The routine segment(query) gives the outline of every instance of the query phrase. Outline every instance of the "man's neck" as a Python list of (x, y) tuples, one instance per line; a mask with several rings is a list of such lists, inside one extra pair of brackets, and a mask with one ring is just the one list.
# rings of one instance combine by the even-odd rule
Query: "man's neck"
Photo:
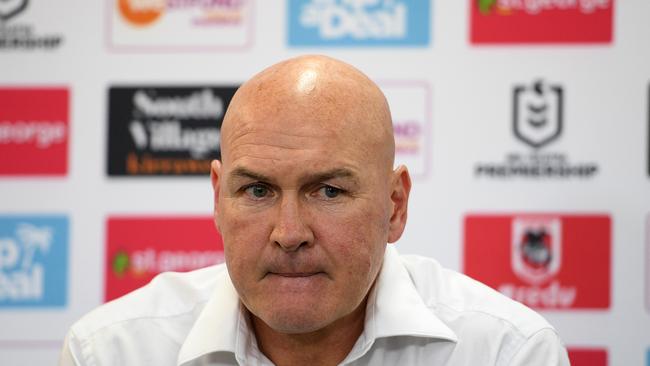
[(305, 365), (336, 365), (346, 358), (364, 329), (366, 301), (365, 299), (353, 312), (322, 329), (313, 332), (301, 334), (288, 334), (275, 331), (260, 319), (251, 314), (251, 321), (260, 351), (266, 355), (275, 365), (282, 366)]

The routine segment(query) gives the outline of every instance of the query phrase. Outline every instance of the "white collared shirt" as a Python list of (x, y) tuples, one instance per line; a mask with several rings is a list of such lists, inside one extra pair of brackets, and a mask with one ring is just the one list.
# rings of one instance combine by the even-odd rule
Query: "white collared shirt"
[[(341, 365), (433, 365), (448, 366), (465, 365), (542, 366), (569, 365), (568, 358), (556, 332), (540, 315), (491, 289), (459, 273), (442, 268), (435, 260), (418, 256), (399, 256), (393, 246), (389, 244), (377, 282), (368, 298), (364, 331)], [(167, 273), (159, 275), (148, 285), (130, 294), (99, 307), (74, 324), (67, 335), (60, 361), (60, 366), (141, 365), (169, 366), (228, 365), (272, 365), (271, 361), (259, 351), (253, 334), (248, 326), (246, 311), (241, 305), (224, 264), (186, 273)]]

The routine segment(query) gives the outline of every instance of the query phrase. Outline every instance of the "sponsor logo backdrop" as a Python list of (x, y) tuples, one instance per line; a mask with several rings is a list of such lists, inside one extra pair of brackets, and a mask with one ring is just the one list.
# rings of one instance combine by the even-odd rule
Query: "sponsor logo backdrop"
[(288, 28), (289, 46), (336, 46), (353, 47), (376, 46), (425, 46), (429, 43), (430, 35), (430, 0), (379, 0), (375, 1), (353, 0), (333, 0), (329, 1), (313, 0), (289, 0), (288, 13), (289, 24)]
[(414, 179), (420, 179), (427, 175), (429, 168), (429, 135), (431, 123), (431, 87), (424, 81), (380, 81), (380, 87), (385, 94), (391, 109), (395, 138), (396, 164), (405, 164), (408, 168)]
[(518, 84), (513, 87), (512, 96), (512, 134), (519, 144), (528, 149), (526, 153), (511, 151), (507, 152), (502, 162), (477, 162), (475, 168), (475, 176), (488, 179), (500, 179), (519, 178), (535, 180), (558, 179), (564, 180), (575, 179), (586, 179), (594, 177), (598, 172), (598, 164), (594, 162), (572, 162), (566, 152), (558, 150), (551, 145), (561, 137), (565, 126), (565, 108), (564, 88), (558, 84), (550, 84), (541, 78), (529, 84)]
[(607, 351), (603, 349), (582, 349), (578, 348), (576, 349), (568, 348), (569, 358), (572, 366), (608, 366), (608, 360)]
[(23, 308), (27, 307), (50, 308), (60, 308), (66, 305), (67, 301), (68, 275), (68, 219), (63, 216), (0, 216), (0, 308)]
[(473, 43), (608, 43), (612, 41), (612, 31), (614, 0), (537, 1), (505, 0), (469, 0), (471, 5), (471, 39)]
[(143, 286), (159, 273), (168, 271), (183, 272), (223, 262), (223, 245), (212, 218), (146, 217), (110, 217), (107, 222), (105, 301), (109, 301)]
[(67, 173), (68, 161), (69, 107), (69, 91), (65, 88), (0, 88), (0, 175), (63, 175)]
[(107, 162), (109, 176), (186, 175), (209, 175), (211, 160), (220, 158), (220, 129), (224, 113), (236, 89), (235, 87), (198, 87), (112, 87), (109, 91), (109, 105), (108, 124), (109, 136)]
[(44, 10), (47, 12), (47, 5), (39, 4), (35, 6), (28, 0), (11, 0), (9, 1), (4, 1), (0, 8), (0, 53), (7, 52), (21, 52), (42, 51), (49, 52), (58, 50), (63, 43), (64, 39), (59, 30), (52, 32), (42, 30), (42, 24), (39, 24), (38, 14)]
[(106, 0), (108, 9), (108, 34), (110, 45), (114, 50), (146, 51), (151, 50), (178, 51), (214, 50), (245, 49), (252, 41), (252, 0), (218, 1), (140, 0)]
[(527, 214), (523, 215), (468, 215), (465, 219), (465, 256), (464, 269), (465, 273), (493, 287), (506, 295), (531, 307), (540, 309), (585, 308), (608, 308), (610, 303), (610, 220), (608, 216), (582, 215)]
[(390, 103), (396, 140), (396, 163), (406, 163), (413, 178), (407, 229), (396, 245), (401, 253), (434, 257), (446, 267), (463, 271), (542, 312), (570, 347), (573, 364), (643, 365), (650, 336), (650, 218), (650, 29), (648, 1), (584, 0), (280, 0), (150, 0), (54, 1), (0, 0), (0, 325), (0, 364), (55, 364), (63, 338), (71, 323), (94, 307), (139, 286), (160, 271), (171, 269), (183, 271), (221, 261), (222, 245), (211, 221), (213, 199), (208, 172), (210, 160), (220, 156), (218, 141), (223, 113), (238, 84), (274, 62), (303, 53), (327, 54), (355, 65), (379, 84)]

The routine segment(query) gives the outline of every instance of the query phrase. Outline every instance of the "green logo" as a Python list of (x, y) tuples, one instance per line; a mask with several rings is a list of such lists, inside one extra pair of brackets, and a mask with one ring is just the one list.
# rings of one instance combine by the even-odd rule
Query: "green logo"
[(113, 272), (119, 277), (123, 277), (126, 272), (129, 266), (130, 259), (128, 253), (124, 251), (118, 251), (113, 258), (112, 262), (112, 266)]
[(489, 14), (494, 6), (495, 6), (497, 0), (476, 0), (478, 1), (479, 11), (483, 14)]

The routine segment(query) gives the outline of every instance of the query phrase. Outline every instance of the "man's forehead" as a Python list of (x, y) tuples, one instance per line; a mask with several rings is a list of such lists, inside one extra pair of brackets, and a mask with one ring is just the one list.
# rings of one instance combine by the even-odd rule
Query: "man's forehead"
[[(266, 93), (259, 93), (244, 95), (231, 106), (225, 124), (234, 126), (233, 130), (243, 131), (256, 130), (265, 130), (270, 131), (281, 128), (299, 130), (312, 129), (313, 133), (327, 133), (345, 128), (359, 128), (371, 121), (368, 115), (368, 108), (376, 107), (369, 98), (359, 95), (355, 95), (344, 90), (340, 90), (336, 94), (337, 87), (329, 91), (305, 94), (297, 93), (274, 92), (270, 90)], [(224, 128), (229, 129), (229, 125)]]
[(329, 121), (321, 116), (312, 116), (307, 114), (303, 114), (298, 111), (294, 113), (285, 111), (277, 112), (279, 113), (254, 116), (247, 118), (243, 116), (236, 121), (236, 128), (229, 130), (229, 137), (236, 138), (247, 137), (253, 139), (261, 137), (271, 137), (281, 139), (317, 139), (323, 137), (335, 137), (345, 131), (350, 129), (351, 125), (340, 119)]
[(276, 137), (279, 144), (294, 145), (315, 144), (322, 139), (337, 144), (339, 149), (350, 150), (355, 155), (368, 153), (370, 149), (376, 149), (370, 155), (386, 160), (392, 166), (394, 147), (390, 114), (385, 98), (377, 86), (359, 71), (344, 63), (324, 57), (301, 57), (275, 65), (257, 75), (243, 85), (232, 100), (222, 126), (222, 156), (225, 160), (234, 148), (239, 148), (238, 144), (263, 144)]
[(267, 153), (271, 155), (279, 154), (283, 156), (294, 153), (303, 153), (305, 158), (313, 156), (309, 150), (317, 151), (316, 155), (324, 153), (331, 155), (344, 154), (357, 157), (373, 144), (360, 142), (364, 139), (368, 140), (374, 131), (365, 131), (355, 119), (355, 115), (334, 115), (328, 111), (322, 114), (306, 113), (293, 107), (289, 107), (285, 109), (278, 110), (276, 114), (265, 114), (261, 113), (235, 116), (231, 122), (234, 127), (222, 132), (222, 157), (235, 159), (244, 155), (257, 155)]

